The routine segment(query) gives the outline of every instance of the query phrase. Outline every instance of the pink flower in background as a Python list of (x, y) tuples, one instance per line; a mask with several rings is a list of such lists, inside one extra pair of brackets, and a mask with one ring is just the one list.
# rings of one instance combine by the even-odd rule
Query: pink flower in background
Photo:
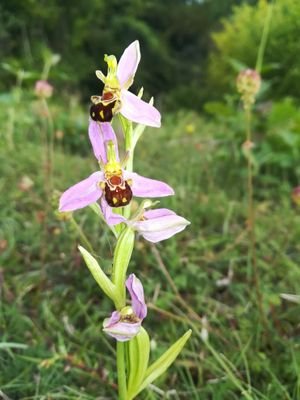
[(35, 93), (38, 97), (45, 98), (49, 98), (52, 96), (53, 92), (53, 86), (50, 84), (45, 80), (38, 80), (35, 84)]
[(96, 75), (105, 85), (103, 91), (102, 96), (91, 96), (92, 104), (90, 112), (91, 117), (94, 121), (103, 122), (110, 122), (115, 114), (119, 112), (126, 118), (131, 121), (145, 125), (155, 127), (161, 127), (161, 117), (159, 112), (155, 107), (144, 101), (134, 94), (128, 91), (133, 82), (136, 71), (141, 58), (139, 42), (136, 40), (127, 47), (123, 53), (118, 63), (114, 56), (105, 56), (105, 60), (108, 65), (108, 73), (106, 77), (101, 71), (96, 71)]
[(131, 306), (125, 307), (120, 311), (114, 311), (109, 318), (105, 319), (103, 323), (103, 331), (114, 338), (119, 341), (128, 341), (138, 334), (143, 320), (147, 314), (147, 307), (144, 298), (144, 292), (143, 287), (139, 279), (133, 274), (131, 274), (126, 281), (126, 285), (131, 297)]
[(293, 201), (296, 205), (300, 206), (300, 186), (295, 187), (292, 191), (292, 192), (291, 196)]

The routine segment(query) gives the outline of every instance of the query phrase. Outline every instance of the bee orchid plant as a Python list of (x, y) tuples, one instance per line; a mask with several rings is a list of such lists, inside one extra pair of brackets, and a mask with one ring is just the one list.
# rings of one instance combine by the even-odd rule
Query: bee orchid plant
[[(142, 237), (153, 244), (169, 238), (184, 229), (190, 223), (186, 219), (165, 208), (154, 209), (156, 203), (149, 199), (174, 195), (173, 189), (164, 182), (144, 177), (133, 171), (133, 161), (134, 149), (146, 126), (160, 127), (160, 113), (153, 105), (153, 99), (148, 103), (141, 99), (142, 92), (137, 96), (128, 90), (132, 84), (140, 59), (139, 41), (135, 41), (126, 48), (118, 63), (115, 56), (111, 55), (103, 57), (109, 68), (106, 76), (100, 71), (96, 71), (96, 76), (105, 84), (102, 93), (91, 97), (89, 128), (89, 137), (100, 168), (88, 177), (65, 191), (60, 198), (59, 211), (70, 212), (89, 206), (96, 210), (115, 235), (116, 241), (113, 258), (112, 275), (108, 276), (102, 269), (93, 255), (80, 245), (79, 249), (87, 266), (103, 293), (111, 299), (114, 310), (110, 316), (103, 321), (103, 332), (117, 341), (118, 400), (131, 400), (169, 368), (180, 352), (191, 334), (190, 329), (180, 338), (159, 358), (149, 365), (150, 349), (150, 339), (143, 322), (147, 315), (147, 308), (142, 283), (134, 273), (126, 277), (136, 238)], [(117, 138), (111, 123), (116, 116), (120, 118), (125, 140), (125, 159), (120, 161)], [(133, 213), (130, 204), (133, 197), (139, 197), (144, 199), (137, 210)], [(131, 298), (129, 305), (126, 300), (126, 288)]]

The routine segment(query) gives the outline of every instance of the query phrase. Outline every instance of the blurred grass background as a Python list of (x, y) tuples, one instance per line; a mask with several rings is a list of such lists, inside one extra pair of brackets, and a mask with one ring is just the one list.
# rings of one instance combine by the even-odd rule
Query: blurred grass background
[[(95, 69), (104, 68), (103, 53), (115, 53), (118, 57), (131, 40), (140, 39), (142, 59), (133, 91), (145, 86), (146, 98), (153, 95), (163, 117), (163, 126), (159, 130), (147, 128), (136, 150), (135, 170), (140, 174), (166, 181), (175, 188), (176, 197), (161, 200), (161, 205), (173, 209), (193, 223), (182, 233), (154, 247), (138, 238), (130, 268), (143, 280), (150, 309), (145, 325), (152, 338), (152, 357), (156, 357), (188, 327), (193, 327), (193, 337), (169, 372), (138, 398), (145, 399), (241, 399), (296, 400), (300, 398), (300, 344), (299, 297), (288, 297), (281, 294), (299, 295), (300, 272), (299, 261), (300, 207), (290, 199), (293, 188), (299, 185), (300, 164), (299, 61), (299, 36), (300, 4), (294, 0), (274, 0), (270, 30), (262, 68), (263, 86), (254, 110), (253, 125), (255, 164), (255, 191), (257, 254), (266, 326), (262, 326), (258, 313), (248, 254), (246, 178), (246, 161), (241, 149), (245, 138), (244, 117), (235, 87), (235, 76), (243, 66), (254, 67), (266, 16), (271, 3), (264, 1), (100, 1), (12, 1), (0, 4), (0, 50), (2, 65), (0, 72), (0, 154), (1, 164), (0, 189), (0, 397), (15, 399), (116, 399), (115, 343), (101, 333), (102, 320), (113, 310), (111, 304), (103, 297), (78, 254), (77, 245), (82, 242), (78, 232), (82, 229), (98, 253), (101, 266), (109, 273), (114, 239), (89, 208), (76, 212), (73, 221), (61, 221), (56, 213), (57, 197), (52, 189), (62, 191), (94, 171), (96, 165), (87, 136), (88, 108), (89, 96), (102, 90), (94, 74)], [(54, 87), (54, 93), (46, 105), (34, 95), (34, 83), (45, 75)], [(50, 134), (54, 138), (53, 183), (49, 183), (49, 167), (45, 144)]]

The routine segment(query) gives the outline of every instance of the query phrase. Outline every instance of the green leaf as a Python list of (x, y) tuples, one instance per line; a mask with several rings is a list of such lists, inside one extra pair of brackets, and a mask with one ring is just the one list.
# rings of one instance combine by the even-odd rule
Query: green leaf
[(166, 351), (161, 357), (148, 368), (145, 374), (145, 377), (142, 383), (138, 389), (131, 398), (132, 399), (167, 370), (177, 357), (181, 351), (187, 341), (191, 337), (192, 330), (188, 330), (185, 334)]
[(20, 349), (27, 349), (29, 346), (25, 344), (18, 343), (12, 342), (1, 342), (0, 345), (0, 350), (4, 349), (6, 349), (4, 350), (13, 348)]
[(126, 227), (123, 231), (119, 237), (117, 243), (114, 254), (113, 263), (113, 275), (112, 280), (115, 285), (120, 296), (123, 302), (123, 306), (125, 306), (125, 286), (126, 274), (130, 259), (132, 254), (134, 243), (134, 231), (130, 227)]
[(82, 255), (84, 259), (86, 264), (94, 278), (105, 294), (110, 298), (116, 303), (119, 300), (117, 295), (117, 291), (115, 286), (103, 271), (99, 265), (96, 259), (85, 249), (81, 246), (77, 246)]
[(146, 371), (148, 366), (150, 350), (150, 343), (149, 336), (145, 329), (142, 327), (139, 333), (133, 339), (128, 342), (129, 352), (129, 365), (128, 392), (128, 399), (133, 398), (133, 394), (139, 391), (139, 388), (145, 376)]

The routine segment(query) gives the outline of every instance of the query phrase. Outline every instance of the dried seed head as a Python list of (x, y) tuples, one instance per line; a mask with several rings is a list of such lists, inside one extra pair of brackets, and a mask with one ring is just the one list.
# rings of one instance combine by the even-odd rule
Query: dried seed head
[(53, 92), (53, 86), (49, 84), (46, 80), (38, 80), (35, 85), (35, 93), (37, 97), (44, 98), (49, 98), (52, 96)]
[(252, 69), (247, 69), (240, 72), (237, 78), (236, 85), (237, 83), (237, 90), (241, 95), (242, 100), (245, 108), (249, 108), (255, 101), (255, 97), (260, 89), (261, 83), (261, 79), (260, 74), (256, 71)]

